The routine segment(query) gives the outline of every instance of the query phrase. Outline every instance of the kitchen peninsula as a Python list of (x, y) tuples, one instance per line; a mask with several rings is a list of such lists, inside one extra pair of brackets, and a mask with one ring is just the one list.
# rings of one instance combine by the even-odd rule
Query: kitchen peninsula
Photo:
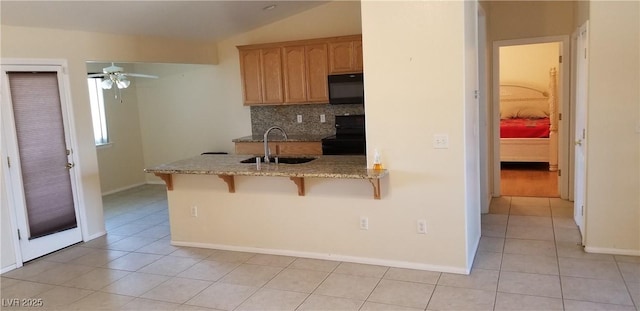
[(374, 199), (380, 199), (380, 179), (388, 174), (388, 170), (375, 170), (367, 169), (366, 156), (319, 156), (310, 162), (298, 164), (273, 163), (269, 164), (262, 163), (259, 168), (255, 163), (240, 163), (245, 160), (250, 160), (256, 157), (249, 155), (201, 155), (195, 157), (145, 169), (146, 173), (152, 173), (164, 180), (169, 191), (173, 190), (173, 174), (217, 175), (226, 182), (230, 193), (235, 193), (235, 181), (234, 176), (257, 176), (288, 177), (298, 186), (298, 195), (305, 196), (304, 178), (367, 179), (373, 186)]

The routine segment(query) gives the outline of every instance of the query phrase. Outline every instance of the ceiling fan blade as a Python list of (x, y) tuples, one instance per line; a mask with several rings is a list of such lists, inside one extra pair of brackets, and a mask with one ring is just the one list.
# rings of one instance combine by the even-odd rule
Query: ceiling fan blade
[(122, 73), (122, 75), (133, 77), (151, 78), (158, 78), (158, 76), (154, 75), (141, 74), (133, 73)]
[(95, 74), (89, 74), (88, 77), (91, 78), (104, 77), (108, 74), (102, 73), (97, 73)]

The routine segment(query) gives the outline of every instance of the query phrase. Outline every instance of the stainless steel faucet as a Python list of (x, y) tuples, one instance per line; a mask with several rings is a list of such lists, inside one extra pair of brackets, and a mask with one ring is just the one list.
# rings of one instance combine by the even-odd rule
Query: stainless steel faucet
[(281, 127), (277, 126), (273, 126), (271, 127), (265, 131), (263, 139), (264, 145), (264, 153), (265, 151), (264, 162), (269, 164), (270, 160), (270, 153), (268, 145), (268, 137), (269, 133), (273, 130), (278, 130), (282, 133), (285, 140), (285, 142), (288, 138), (286, 132)]

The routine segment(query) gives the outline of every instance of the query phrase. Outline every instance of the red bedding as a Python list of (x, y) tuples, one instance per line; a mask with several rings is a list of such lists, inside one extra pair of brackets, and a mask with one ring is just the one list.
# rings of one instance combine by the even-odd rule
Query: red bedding
[(526, 119), (514, 118), (510, 119), (501, 119), (500, 126), (500, 138), (545, 138), (549, 137), (550, 129), (549, 130), (550, 124), (549, 118), (533, 119)]

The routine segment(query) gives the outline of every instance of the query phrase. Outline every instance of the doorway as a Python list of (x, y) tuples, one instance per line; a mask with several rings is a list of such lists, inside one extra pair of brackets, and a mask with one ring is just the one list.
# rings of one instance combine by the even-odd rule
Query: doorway
[(3, 98), (1, 107), (2, 115), (3, 147), (6, 151), (7, 166), (2, 177), (5, 181), (12, 227), (15, 235), (13, 241), (16, 245), (16, 266), (20, 266), (25, 262), (81, 241), (82, 235), (78, 210), (78, 200), (72, 143), (69, 134), (68, 89), (61, 62), (60, 64), (33, 65), (2, 64), (2, 82)]
[[(494, 171), (493, 195), (554, 197), (569, 198), (569, 180), (566, 168), (569, 162), (567, 145), (569, 124), (568, 102), (569, 62), (561, 60), (563, 55), (568, 55), (569, 39), (565, 36), (554, 37), (534, 38), (494, 42), (493, 51), (494, 59), (493, 78), (494, 110), (493, 121)], [(547, 131), (532, 134), (540, 136), (530, 139), (518, 133), (503, 135), (508, 139), (501, 138), (501, 122), (507, 131), (512, 127), (523, 126), (527, 131), (536, 128)], [(552, 80), (556, 80), (555, 89), (551, 92)], [(558, 105), (555, 109), (548, 104), (552, 101)], [(551, 74), (555, 69), (555, 79)], [(522, 133), (527, 136), (532, 133)]]

